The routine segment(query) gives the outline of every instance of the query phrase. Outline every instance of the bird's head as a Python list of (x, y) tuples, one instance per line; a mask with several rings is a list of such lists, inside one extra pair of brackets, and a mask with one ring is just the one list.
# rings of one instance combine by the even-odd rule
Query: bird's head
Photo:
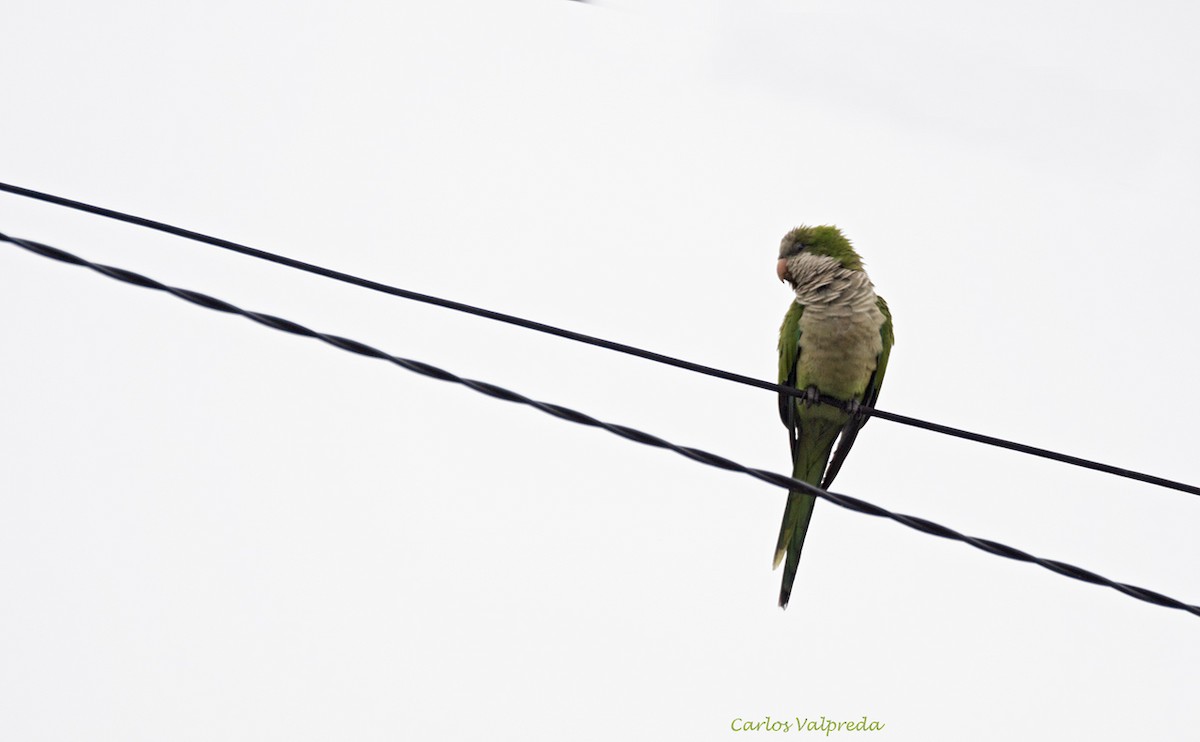
[(785, 235), (781, 242), (777, 267), (777, 274), (781, 281), (785, 281), (795, 287), (798, 279), (797, 273), (801, 266), (801, 258), (805, 255), (828, 257), (836, 261), (845, 269), (861, 271), (863, 268), (861, 258), (855, 251), (848, 240), (837, 227), (828, 225), (814, 227), (804, 226), (794, 228)]

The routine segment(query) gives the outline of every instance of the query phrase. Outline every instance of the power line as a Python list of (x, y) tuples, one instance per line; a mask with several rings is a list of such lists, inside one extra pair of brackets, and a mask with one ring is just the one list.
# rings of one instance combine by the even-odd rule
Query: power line
[(242, 309), (222, 300), (197, 292), (169, 286), (132, 271), (94, 263), (54, 247), (0, 233), (0, 239), (47, 258), (85, 267), (119, 281), (168, 293), (186, 301), (213, 310), (242, 316), (276, 330), (317, 339), (345, 351), (387, 361), (411, 372), (461, 385), (487, 396), (532, 407), (554, 417), (587, 426), (599, 428), (631, 441), (668, 450), (705, 465), (745, 474), (787, 490), (801, 490), (849, 510), (892, 520), (920, 532), (965, 543), (994, 555), (1035, 564), (1064, 576), (1114, 589), (1139, 600), (1200, 616), (1200, 606), (1191, 605), (1154, 591), (1115, 581), (1090, 571), (1061, 561), (1045, 559), (994, 541), (965, 535), (947, 527), (919, 517), (896, 513), (854, 497), (822, 490), (807, 483), (775, 472), (748, 467), (721, 456), (698, 449), (678, 445), (637, 429), (605, 422), (567, 407), (535, 400), (497, 385), (464, 378), (426, 363), (395, 356), (355, 340), (316, 331), (286, 319)]
[[(805, 391), (585, 334), (455, 301), (416, 292), (345, 273), (161, 222), (1, 182), (0, 190), (25, 197), (94, 214), (197, 241), (372, 290), (509, 324), (706, 375), (791, 396), (803, 396)], [(867, 406), (855, 406), (857, 412), (897, 423), (1060, 462), (1199, 496), (1200, 487), (1133, 470), (936, 423)], [(822, 394), (820, 402), (847, 409), (846, 403)]]

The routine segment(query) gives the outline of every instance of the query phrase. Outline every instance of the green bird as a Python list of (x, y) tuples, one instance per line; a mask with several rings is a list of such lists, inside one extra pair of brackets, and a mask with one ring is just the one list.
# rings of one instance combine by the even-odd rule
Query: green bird
[[(858, 255), (847, 238), (835, 226), (797, 227), (786, 234), (781, 243), (776, 274), (796, 292), (782, 325), (779, 343), (779, 383), (806, 391), (802, 397), (779, 394), (779, 414), (788, 431), (793, 463), (793, 477), (827, 490), (833, 481), (867, 417), (817, 402), (821, 394), (841, 401), (873, 406), (878, 398), (894, 337), (891, 314), (884, 300), (877, 296)], [(785, 563), (778, 605), (787, 607), (816, 498), (799, 491), (789, 491), (774, 559), (774, 568)]]

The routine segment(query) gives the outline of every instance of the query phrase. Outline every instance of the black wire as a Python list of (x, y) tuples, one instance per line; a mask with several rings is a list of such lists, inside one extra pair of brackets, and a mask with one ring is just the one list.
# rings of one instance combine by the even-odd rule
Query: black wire
[[(1, 182), (0, 190), (26, 197), (153, 229), (402, 298), (430, 304), (572, 340), (706, 375), (791, 396), (803, 396), (806, 391), (770, 382), (526, 319), (396, 287), (164, 223)], [(1199, 496), (1200, 487), (1116, 466), (889, 412), (864, 405), (856, 408), (861, 413), (893, 422), (1143, 482)], [(845, 409), (845, 402), (821, 394), (820, 402)]]
[(491, 397), (528, 406), (558, 418), (586, 426), (599, 428), (634, 442), (669, 450), (705, 465), (746, 474), (784, 489), (804, 491), (852, 511), (889, 519), (924, 533), (965, 543), (994, 555), (1035, 564), (1067, 577), (1112, 588), (1139, 600), (1200, 616), (1200, 606), (1191, 605), (1157, 592), (1112, 580), (1085, 569), (1059, 561), (1036, 557), (1018, 549), (990, 540), (965, 535), (947, 527), (915, 516), (894, 513), (874, 504), (849, 496), (825, 491), (799, 480), (777, 473), (745, 466), (724, 457), (695, 448), (680, 446), (648, 433), (624, 426), (605, 422), (563, 406), (534, 400), (513, 391), (485, 382), (463, 378), (423, 362), (397, 357), (355, 340), (319, 332), (286, 319), (242, 309), (219, 299), (201, 293), (169, 286), (128, 270), (94, 263), (59, 249), (40, 243), (0, 234), (0, 239), (47, 258), (86, 267), (116, 280), (168, 293), (200, 306), (222, 312), (240, 315), (276, 330), (317, 339), (346, 351), (387, 361), (407, 370), (429, 377), (458, 384)]

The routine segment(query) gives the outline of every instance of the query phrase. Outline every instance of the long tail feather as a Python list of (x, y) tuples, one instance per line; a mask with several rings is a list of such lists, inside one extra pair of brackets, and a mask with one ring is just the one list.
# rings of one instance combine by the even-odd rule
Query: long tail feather
[(782, 545), (776, 549), (775, 564), (776, 568), (786, 555), (779, 599), (780, 608), (787, 608), (796, 575), (801, 552), (814, 509), (816, 498), (810, 495), (796, 492), (789, 492), (780, 538)]
[[(784, 564), (779, 601), (780, 608), (786, 608), (789, 602), (798, 567), (802, 549), (811, 520), (816, 498), (798, 491), (791, 491), (788, 496), (774, 558), (774, 567)], [(804, 426), (794, 452), (793, 477), (819, 486), (841, 426), (836, 421), (814, 420)]]

